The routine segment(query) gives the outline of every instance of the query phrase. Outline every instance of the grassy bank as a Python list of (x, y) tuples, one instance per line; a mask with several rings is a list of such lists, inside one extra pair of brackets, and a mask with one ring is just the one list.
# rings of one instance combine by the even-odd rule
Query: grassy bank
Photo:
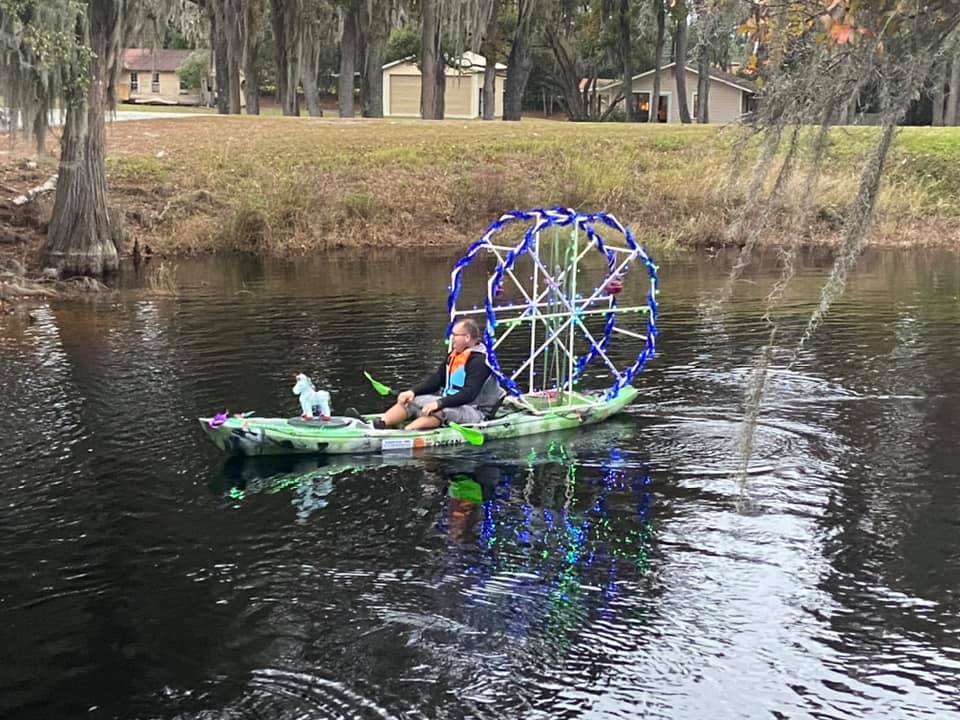
[[(115, 123), (110, 129), (108, 166), (113, 204), (124, 211), (128, 236), (149, 243), (155, 251), (173, 254), (215, 251), (300, 253), (333, 246), (463, 245), (503, 210), (555, 204), (584, 209), (606, 209), (631, 225), (645, 242), (660, 245), (719, 245), (737, 241), (727, 230), (744, 201), (755, 152), (752, 148), (736, 163), (731, 150), (737, 131), (723, 128), (570, 123), (532, 120), (516, 123), (465, 121), (354, 121), (214, 116)], [(907, 128), (900, 133), (890, 159), (871, 243), (885, 245), (960, 244), (960, 129)], [(862, 159), (878, 131), (870, 128), (835, 129), (817, 193), (813, 226), (798, 228), (791, 204), (804, 180), (800, 175), (765, 239), (776, 243), (801, 232), (808, 242), (832, 242), (840, 236), (844, 212), (856, 192)]]

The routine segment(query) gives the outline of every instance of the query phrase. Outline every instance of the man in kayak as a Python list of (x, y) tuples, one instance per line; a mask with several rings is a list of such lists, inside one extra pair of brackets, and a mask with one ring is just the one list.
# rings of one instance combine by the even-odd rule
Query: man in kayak
[(408, 419), (413, 419), (405, 429), (426, 430), (438, 427), (445, 421), (468, 424), (480, 422), (498, 405), (503, 392), (487, 364), (486, 348), (482, 342), (479, 326), (471, 318), (456, 322), (451, 332), (450, 353), (435, 371), (411, 389), (398, 394), (397, 403), (385, 413), (382, 420), (375, 421), (374, 428), (383, 429), (397, 425)]

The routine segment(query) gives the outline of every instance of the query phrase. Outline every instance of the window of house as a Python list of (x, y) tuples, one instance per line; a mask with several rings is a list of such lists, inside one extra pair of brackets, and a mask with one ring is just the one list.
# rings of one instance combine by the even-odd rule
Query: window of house
[(151, 92), (156, 94), (160, 92), (160, 73), (156, 71), (152, 74), (151, 88)]
[(130, 72), (130, 89), (131, 93), (135, 93), (139, 92), (139, 80), (137, 72)]
[(699, 117), (699, 94), (696, 92), (694, 92), (692, 98), (692, 116), (694, 120)]
[(633, 111), (635, 119), (642, 122), (646, 122), (649, 116), (650, 106), (650, 99), (651, 93), (647, 92), (634, 92), (634, 98)]

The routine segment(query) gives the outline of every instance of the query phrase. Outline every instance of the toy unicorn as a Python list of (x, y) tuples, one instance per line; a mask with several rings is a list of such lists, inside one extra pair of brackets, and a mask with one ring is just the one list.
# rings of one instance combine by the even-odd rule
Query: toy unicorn
[(295, 376), (296, 382), (292, 389), (293, 394), (298, 395), (301, 406), (303, 419), (312, 419), (316, 418), (329, 419), (331, 414), (330, 397), (329, 392), (322, 390), (316, 390), (310, 378), (304, 374), (299, 373)]

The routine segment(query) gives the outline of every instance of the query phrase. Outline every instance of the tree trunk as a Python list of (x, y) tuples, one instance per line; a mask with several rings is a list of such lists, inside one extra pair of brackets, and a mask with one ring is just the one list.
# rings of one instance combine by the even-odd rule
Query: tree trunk
[(944, 126), (944, 106), (946, 97), (945, 88), (947, 80), (947, 68), (945, 63), (940, 63), (935, 70), (934, 78), (935, 84), (932, 95), (933, 107), (932, 124), (935, 126)]
[(664, 0), (655, 0), (657, 7), (657, 32), (655, 50), (653, 84), (650, 100), (650, 108), (648, 122), (658, 122), (659, 108), (659, 101), (661, 89), (661, 66), (665, 37), (666, 14)]
[(485, 64), (482, 92), (482, 120), (494, 120), (496, 116), (496, 63), (495, 56), (491, 53), (489, 56), (485, 56)]
[(710, 79), (709, 47), (705, 39), (701, 38), (698, 50), (698, 73), (697, 90), (698, 94), (697, 111), (697, 122), (703, 124), (709, 123), (709, 101)]
[(259, 102), (259, 71), (257, 65), (257, 58), (259, 51), (260, 30), (258, 26), (259, 20), (256, 10), (256, 2), (244, 2), (242, 17), (242, 38), (243, 70), (245, 78), (244, 90), (246, 102), (246, 111), (248, 115), (259, 115), (260, 111)]
[[(286, 25), (285, 15), (286, 11), (286, 0), (271, 0), (271, 22), (275, 44), (277, 99), (282, 106), (287, 95), (287, 67), (288, 63), (287, 40), (285, 33)], [(284, 106), (284, 115), (287, 110)]]
[(48, 230), (46, 250), (47, 262), (65, 274), (84, 274), (101, 275), (118, 267), (118, 253), (111, 236), (110, 218), (107, 209), (105, 155), (105, 115), (110, 95), (111, 60), (117, 50), (110, 45), (116, 40), (121, 19), (117, 0), (90, 0), (87, 15), (90, 51), (90, 85), (68, 107), (63, 136), (56, 197)]
[(226, 43), (228, 65), (227, 69), (229, 93), (228, 98), (228, 109), (230, 114), (241, 114), (241, 104), (240, 66), (242, 57), (240, 37), (240, 0), (221, 0), (224, 8), (224, 32)]
[(677, 20), (675, 39), (675, 58), (674, 73), (677, 92), (677, 105), (681, 123), (688, 124), (692, 121), (688, 107), (685, 80), (686, 76), (686, 37), (687, 33), (686, 20), (686, 10), (684, 6), (679, 6), (682, 14)]
[(960, 101), (960, 43), (955, 48), (952, 59), (946, 110), (944, 119), (947, 126), (956, 126), (958, 123), (958, 101)]
[[(544, 31), (544, 36), (552, 53), (567, 115), (572, 122), (580, 122), (590, 119), (590, 98), (597, 80), (596, 73), (593, 69), (584, 70), (578, 58), (578, 50), (566, 37), (550, 27)], [(610, 105), (609, 110), (619, 104), (623, 97), (622, 91)]]
[(436, 76), (435, 110), (434, 119), (444, 119), (445, 115), (446, 65), (443, 56), (443, 51), (438, 41), (437, 63)]
[(631, 122), (635, 120), (632, 84), (632, 54), (629, 0), (619, 0), (619, 20), (620, 50), (622, 63), (623, 77), (622, 90), (625, 100), (625, 122)]
[(362, 116), (372, 118), (383, 118), (383, 79), (382, 68), (384, 59), (386, 42), (382, 40), (375, 43), (368, 42), (365, 54), (365, 71), (362, 76), (362, 92), (364, 99), (362, 109)]
[(500, 9), (500, 0), (493, 0), (490, 17), (484, 32), (483, 40), (480, 47), (480, 54), (484, 57), (485, 65), (482, 92), (482, 101), (481, 116), (483, 120), (493, 120), (496, 116), (496, 45), (499, 25), (498, 20)]
[(503, 121), (519, 121), (521, 118), (523, 94), (533, 66), (532, 52), (528, 43), (533, 14), (536, 0), (520, 0), (518, 11), (518, 21), (508, 59), (503, 114)]
[(213, 49), (215, 94), (217, 111), (221, 114), (226, 114), (230, 111), (229, 100), (230, 87), (229, 76), (229, 66), (224, 14), (224, 0), (212, 0), (207, 6), (211, 33), (211, 44)]
[(48, 97), (44, 92), (39, 99), (35, 114), (32, 128), (35, 145), (36, 153), (39, 158), (46, 154), (46, 136), (49, 125), (49, 116), (50, 110)]
[(850, 93), (841, 106), (839, 115), (840, 117), (840, 124), (848, 126), (855, 124), (857, 109), (860, 99), (860, 91), (861, 85), (859, 82), (857, 87)]
[[(581, 86), (584, 74), (578, 65), (575, 52), (567, 41), (558, 30), (548, 26), (545, 31), (545, 39), (552, 52), (560, 79), (560, 84), (566, 106), (567, 115), (571, 121), (582, 121), (588, 119), (589, 111), (585, 104), (589, 89), (581, 90)], [(594, 82), (595, 78), (591, 76), (588, 83)], [(622, 93), (617, 97), (617, 103), (622, 97)]]
[(503, 120), (512, 121), (520, 121), (522, 112), (522, 101), (526, 84), (533, 66), (533, 60), (530, 48), (526, 47), (524, 39), (516, 38), (512, 46), (509, 57), (505, 85), (503, 116)]
[(301, 20), (299, 10), (299, 0), (287, 0), (284, 15), (285, 26), (284, 31), (287, 58), (285, 87), (286, 91), (283, 102), (283, 114), (289, 116), (300, 116), (299, 96), (298, 98), (300, 58), (300, 34)]
[(437, 80), (439, 25), (437, 0), (421, 0), (421, 93), (420, 102), (421, 118), (426, 119), (436, 119), (437, 97), (436, 99)]
[(282, 108), (283, 115), (288, 116), (300, 115), (297, 95), (299, 62), (298, 46), (300, 17), (298, 11), (298, 0), (271, 0), (271, 20), (274, 33), (277, 69), (277, 96)]
[(341, 118), (354, 118), (354, 98), (356, 63), (358, 48), (359, 20), (358, 5), (353, 1), (350, 5), (341, 9), (343, 15), (342, 32), (340, 40), (340, 57), (338, 87), (338, 102), (339, 114)]
[(322, 116), (319, 99), (318, 78), (319, 45), (316, 27), (306, 27), (301, 30), (302, 35), (301, 50), (301, 80), (304, 92), (304, 96), (309, 116), (314, 117)]
[(382, 68), (389, 29), (388, 4), (385, 0), (372, 0), (363, 4), (365, 23), (367, 29), (361, 77), (361, 101), (362, 113), (363, 117), (378, 118), (383, 117), (383, 79)]

